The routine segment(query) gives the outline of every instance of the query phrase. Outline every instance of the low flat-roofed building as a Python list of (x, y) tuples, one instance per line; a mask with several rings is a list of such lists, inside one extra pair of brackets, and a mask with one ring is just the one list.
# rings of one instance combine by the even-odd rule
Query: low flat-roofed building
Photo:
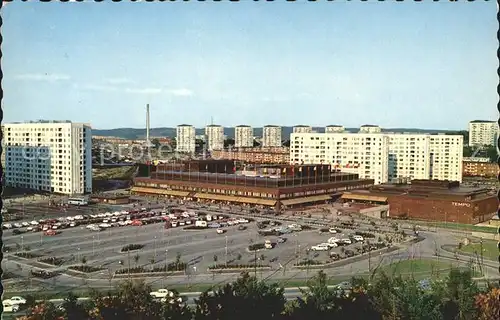
[(330, 202), (340, 195), (344, 191), (371, 187), (375, 181), (368, 179), (362, 179), (356, 174), (338, 172), (327, 165), (312, 165), (304, 166), (282, 165), (247, 168), (237, 171), (233, 163), (229, 169), (227, 161), (217, 161), (213, 160), (210, 164), (213, 169), (203, 170), (204, 161), (201, 166), (194, 161), (184, 163), (184, 171), (176, 170), (170, 170), (166, 167), (159, 166), (153, 169), (148, 177), (134, 178), (134, 186), (131, 191), (138, 194), (155, 194), (159, 196), (166, 196), (198, 201), (229, 203), (272, 208), (278, 212), (285, 208), (290, 208)]
[(499, 168), (498, 164), (494, 162), (490, 162), (488, 158), (472, 158), (464, 158), (463, 163), (463, 176), (468, 177), (496, 177), (499, 173)]
[(113, 205), (124, 204), (128, 204), (130, 201), (130, 197), (127, 195), (112, 195), (103, 194), (99, 195), (94, 195), (90, 198), (92, 202), (100, 203), (104, 203)]
[(481, 223), (490, 219), (497, 213), (498, 201), (496, 194), (485, 188), (476, 188), (462, 187), (458, 181), (418, 180), (413, 180), (410, 185), (404, 184), (399, 185), (393, 184), (385, 184), (373, 186), (367, 190), (349, 192), (342, 195), (341, 202), (360, 202), (378, 204), (390, 206), (390, 217), (414, 219), (421, 220), (440, 221), (473, 224)]

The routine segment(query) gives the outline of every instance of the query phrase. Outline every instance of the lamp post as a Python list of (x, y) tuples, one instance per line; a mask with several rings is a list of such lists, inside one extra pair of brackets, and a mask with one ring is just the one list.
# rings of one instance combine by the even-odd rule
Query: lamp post
[(227, 268), (227, 263), (228, 247), (228, 238), (229, 237), (225, 236), (225, 265)]
[(78, 247), (77, 250), (77, 262), (81, 261), (80, 260), (80, 247)]
[(157, 255), (156, 247), (157, 243), (157, 236), (154, 236), (154, 255), (155, 259)]
[(92, 243), (92, 253), (94, 256), (95, 252), (95, 236), (91, 237), (93, 238)]
[(21, 251), (24, 252), (24, 238), (21, 234)]

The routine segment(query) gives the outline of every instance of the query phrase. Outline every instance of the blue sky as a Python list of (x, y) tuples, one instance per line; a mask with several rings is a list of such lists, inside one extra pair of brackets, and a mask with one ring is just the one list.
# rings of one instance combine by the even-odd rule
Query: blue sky
[(214, 122), (227, 126), (246, 124), (257, 126), (267, 124), (324, 126), (330, 124), (342, 124), (349, 128), (365, 124), (378, 124), (382, 126), (443, 129), (465, 129), (470, 119), (497, 119), (497, 41), (496, 2), (478, 1), (470, 3), (358, 2), (311, 3), (259, 2), (221, 3), (192, 1), (169, 3), (11, 3), (2, 9), (4, 114), (4, 122), (44, 119), (57, 119), (90, 122), (94, 128), (145, 127), (145, 103), (151, 104), (152, 127), (174, 126), (183, 122), (202, 127), (214, 116)]

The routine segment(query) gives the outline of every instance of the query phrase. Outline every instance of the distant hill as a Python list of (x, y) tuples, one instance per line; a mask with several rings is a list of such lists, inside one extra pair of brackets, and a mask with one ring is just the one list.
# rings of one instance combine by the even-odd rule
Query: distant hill
[[(92, 134), (96, 136), (104, 136), (117, 137), (127, 139), (138, 139), (145, 138), (146, 134), (145, 128), (138, 129), (136, 128), (117, 128), (115, 129), (93, 129)], [(424, 129), (410, 128), (383, 128), (382, 132), (399, 132), (422, 133), (444, 133), (457, 132), (459, 131), (447, 130)], [(164, 128), (150, 128), (150, 136), (155, 137), (176, 137), (176, 128), (162, 127)], [(293, 130), (293, 126), (282, 127), (282, 132), (283, 138), (289, 137)], [(229, 137), (234, 137), (234, 127), (224, 127), (224, 133)], [(254, 130), (254, 136), (262, 136), (262, 127), (256, 127)], [(196, 134), (199, 135), (204, 134), (204, 128), (196, 128)], [(319, 132), (324, 132), (324, 127), (315, 127), (313, 129)], [(360, 129), (358, 128), (346, 128), (347, 131), (356, 132)]]

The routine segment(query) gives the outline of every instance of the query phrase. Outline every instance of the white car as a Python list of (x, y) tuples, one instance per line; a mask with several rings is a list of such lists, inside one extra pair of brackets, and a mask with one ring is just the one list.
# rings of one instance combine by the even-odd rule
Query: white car
[(15, 296), (11, 298), (3, 301), (3, 304), (17, 305), (21, 305), (26, 304), (26, 299), (23, 298), (19, 296)]
[(355, 241), (360, 242), (364, 241), (364, 238), (362, 236), (358, 235), (353, 235), (352, 237)]
[(338, 247), (338, 244), (334, 242), (332, 243), (323, 243), (319, 244), (322, 245), (326, 246), (330, 248), (333, 248)]
[(86, 229), (90, 229), (95, 228), (95, 225), (94, 224), (90, 224), (86, 226)]
[(328, 239), (327, 242), (330, 243), (336, 243), (340, 241), (339, 239), (335, 237), (332, 237)]
[(22, 226), (25, 227), (29, 226), (29, 223), (27, 222), (22, 222)]
[(76, 225), (76, 223), (75, 222), (71, 222), (69, 226), (71, 227), (75, 227)]
[(222, 234), (226, 231), (223, 229), (218, 229), (216, 230), (217, 234)]
[(330, 228), (329, 231), (329, 233), (336, 234), (337, 232), (338, 231), (334, 228)]
[(20, 306), (16, 304), (12, 304), (6, 303), (4, 301), (3, 306), (3, 312), (7, 313), (11, 312), (15, 313), (19, 311)]
[(108, 223), (102, 223), (98, 225), (98, 227), (102, 228), (106, 229), (104, 228), (108, 228), (112, 227), (112, 225)]
[(33, 226), (29, 226), (29, 228), (28, 226), (26, 230), (29, 231), (33, 231)]
[(243, 218), (240, 218), (236, 220), (240, 223), (248, 223), (249, 221), (248, 220)]
[(20, 228), (24, 226), (20, 223), (15, 223), (12, 225), (16, 228)]
[(330, 248), (328, 246), (321, 244), (313, 246), (311, 248), (312, 251), (328, 251)]
[(29, 223), (33, 226), (39, 225), (40, 224), (36, 221), (34, 220)]
[(150, 293), (151, 296), (155, 298), (160, 298), (173, 297), (174, 295), (174, 293), (166, 289), (159, 289), (159, 290), (151, 292)]
[(4, 223), (6, 224), (3, 224), (3, 227), (7, 229), (11, 229), (12, 228), (12, 224), (8, 223)]
[(119, 226), (126, 226), (127, 225), (127, 221), (120, 221), (118, 222)]
[(352, 243), (351, 239), (347, 238), (346, 238), (339, 240), (345, 244), (352, 244)]

